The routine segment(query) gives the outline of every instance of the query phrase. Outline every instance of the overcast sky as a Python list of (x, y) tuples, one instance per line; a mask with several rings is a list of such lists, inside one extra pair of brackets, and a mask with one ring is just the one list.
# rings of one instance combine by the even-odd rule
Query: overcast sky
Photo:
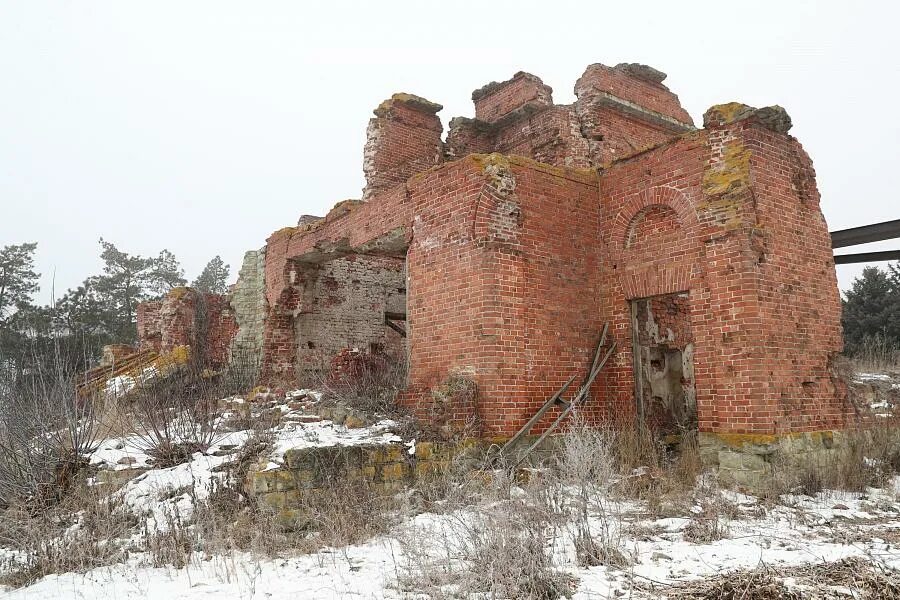
[[(269, 234), (307, 214), (323, 215), (336, 201), (360, 197), (365, 126), (375, 105), (395, 91), (413, 92), (445, 105), (441, 119), (474, 114), (469, 93), (490, 80), (504, 80), (519, 70), (531, 71), (553, 87), (556, 103), (573, 102), (573, 84), (589, 63), (643, 62), (669, 74), (666, 81), (698, 124), (709, 105), (728, 101), (785, 106), (794, 121), (793, 131), (814, 159), (823, 209), (832, 230), (900, 217), (897, 98), (900, 79), (896, 2), (573, 2), (481, 1), (407, 2), (173, 2), (0, 0), (0, 245), (36, 241), (43, 287), (38, 300), (48, 302), (53, 272), (57, 295), (100, 269), (98, 238), (103, 237), (132, 253), (155, 254), (164, 247), (175, 253), (192, 279), (216, 253), (230, 263), (234, 280), (244, 250), (261, 247)], [(843, 287), (862, 267), (837, 267)], [(869, 247), (880, 249), (900, 247), (897, 240)]]

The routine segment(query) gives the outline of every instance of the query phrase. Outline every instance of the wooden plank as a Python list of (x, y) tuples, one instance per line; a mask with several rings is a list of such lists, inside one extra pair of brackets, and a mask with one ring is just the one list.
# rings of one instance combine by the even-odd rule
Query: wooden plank
[(546, 413), (550, 408), (565, 392), (577, 376), (573, 374), (566, 382), (539, 410), (500, 450), (501, 455), (505, 451), (510, 448), (534, 426)]
[(404, 338), (406, 337), (406, 330), (402, 327), (393, 322), (392, 320), (385, 318), (385, 325), (389, 327), (395, 331), (399, 334)]
[(583, 387), (579, 393), (560, 414), (554, 422), (542, 434), (519, 458), (513, 466), (515, 468), (524, 461), (527, 456), (547, 438), (558, 426), (561, 422), (576, 406), (585, 396), (589, 388), (612, 354), (616, 347), (616, 342), (613, 342), (601, 361), (596, 367), (589, 377), (585, 387)]

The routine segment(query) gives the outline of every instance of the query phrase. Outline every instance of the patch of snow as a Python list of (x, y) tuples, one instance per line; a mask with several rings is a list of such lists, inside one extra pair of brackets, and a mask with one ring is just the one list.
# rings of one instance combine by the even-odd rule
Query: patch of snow
[(892, 377), (890, 375), (879, 373), (861, 373), (856, 374), (854, 378), (858, 381), (864, 382), (871, 381), (891, 381)]
[(403, 440), (391, 431), (398, 424), (391, 420), (383, 420), (369, 427), (351, 429), (326, 420), (310, 423), (294, 422), (288, 423), (278, 431), (274, 444), (274, 449), (269, 458), (269, 470), (283, 465), (285, 452), (292, 449), (317, 447), (346, 446), (399, 443)]

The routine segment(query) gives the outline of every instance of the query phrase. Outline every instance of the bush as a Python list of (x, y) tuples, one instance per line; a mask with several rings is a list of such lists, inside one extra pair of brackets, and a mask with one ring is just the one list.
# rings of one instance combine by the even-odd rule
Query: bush
[(224, 435), (219, 410), (219, 400), (232, 394), (248, 391), (254, 382), (256, 370), (252, 362), (234, 362), (223, 371), (214, 373), (190, 363), (160, 375), (140, 381), (118, 408), (121, 419), (127, 423), (130, 431), (136, 440), (136, 446), (155, 460), (157, 467), (171, 466), (188, 461), (195, 452), (204, 452)]
[(104, 433), (91, 398), (80, 398), (76, 392), (76, 376), (60, 359), (54, 365), (40, 368), (18, 382), (0, 385), (0, 507), (16, 505), (26, 506), (30, 511), (38, 512), (59, 502), (87, 464)]

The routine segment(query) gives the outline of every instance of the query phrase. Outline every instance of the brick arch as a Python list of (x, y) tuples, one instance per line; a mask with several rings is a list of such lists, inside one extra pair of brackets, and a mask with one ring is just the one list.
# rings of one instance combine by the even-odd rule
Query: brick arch
[[(660, 235), (665, 238), (681, 230), (681, 222), (676, 212), (666, 204), (652, 204), (640, 210), (631, 220), (626, 230), (622, 249), (631, 250), (637, 244), (648, 241), (647, 237), (658, 238)], [(654, 229), (650, 232), (646, 231), (648, 224)]]
[(695, 208), (688, 198), (678, 189), (666, 186), (658, 186), (644, 190), (628, 199), (621, 208), (615, 218), (611, 238), (611, 242), (613, 253), (618, 255), (627, 250), (628, 237), (636, 219), (640, 218), (641, 214), (654, 206), (664, 206), (674, 211), (679, 221), (679, 227), (687, 228), (697, 224), (698, 220)]
[(677, 223), (664, 235), (666, 240), (674, 243), (682, 237), (686, 243), (692, 236), (692, 231), (700, 224), (693, 204), (684, 192), (668, 186), (658, 186), (638, 192), (626, 200), (616, 215), (611, 230), (609, 256), (614, 267), (618, 264), (617, 279), (626, 298), (630, 299), (690, 290), (702, 274), (702, 267), (686, 256), (667, 261), (644, 264), (641, 258), (647, 251), (639, 242), (635, 248), (635, 232), (639, 231), (643, 218), (655, 211), (662, 212)]

